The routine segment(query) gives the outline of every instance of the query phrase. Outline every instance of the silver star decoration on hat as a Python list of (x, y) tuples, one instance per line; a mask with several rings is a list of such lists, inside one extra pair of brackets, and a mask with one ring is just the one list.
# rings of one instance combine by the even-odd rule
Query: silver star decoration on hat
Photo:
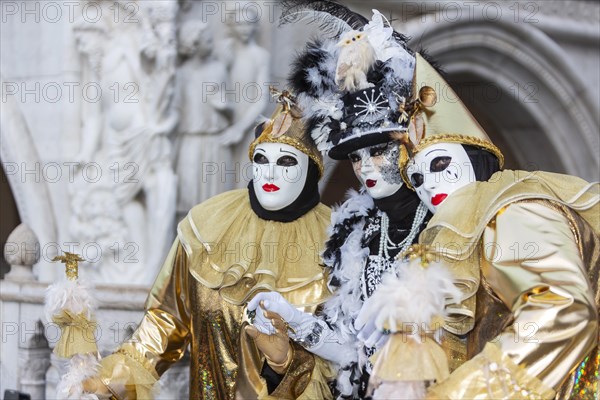
[(355, 108), (359, 108), (361, 110), (357, 112), (356, 111), (355, 116), (362, 116), (359, 122), (375, 123), (378, 116), (386, 116), (386, 110), (389, 110), (388, 101), (380, 92), (377, 93), (377, 97), (375, 97), (375, 89), (371, 89), (369, 97), (368, 89), (362, 92), (364, 98), (360, 97), (355, 98), (362, 103), (354, 106)]

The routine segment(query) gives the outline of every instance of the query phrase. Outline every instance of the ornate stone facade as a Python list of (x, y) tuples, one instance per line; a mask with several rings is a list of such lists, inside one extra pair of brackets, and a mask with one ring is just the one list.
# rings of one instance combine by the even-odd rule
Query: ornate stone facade
[[(104, 354), (115, 348), (139, 320), (146, 294), (174, 234), (177, 201), (194, 184), (193, 202), (229, 188), (246, 186), (249, 175), (246, 147), (252, 136), (252, 127), (261, 114), (270, 115), (268, 84), (282, 85), (294, 53), (311, 35), (312, 26), (277, 26), (277, 3), (265, 1), (85, 1), (77, 2), (0, 2), (2, 20), (0, 27), (2, 106), (0, 157), (21, 219), (31, 230), (8, 241), (28, 243), (7, 257), (16, 267), (1, 283), (2, 339), (0, 355), (0, 394), (6, 389), (24, 390), (37, 398), (53, 398), (53, 388), (64, 367), (49, 353), (56, 341), (56, 332), (42, 317), (43, 294), (48, 284), (61, 276), (61, 269), (49, 263), (60, 249), (81, 253), (90, 263), (81, 267), (85, 277), (98, 284), (100, 348)], [(600, 180), (599, 51), (600, 4), (592, 1), (397, 1), (345, 1), (349, 6), (367, 16), (374, 7), (390, 18), (397, 29), (412, 37), (412, 46), (425, 49), (444, 66), (449, 81), (505, 153), (509, 167), (549, 170), (577, 175), (589, 180)], [(330, 160), (321, 186), (330, 201), (337, 201), (350, 183)], [(171, 372), (177, 379), (164, 378), (161, 398), (183, 399), (187, 385), (168, 385), (187, 375), (184, 363)], [(176, 34), (187, 24), (210, 27), (210, 31), (197, 31), (200, 43), (192, 42), (193, 52), (181, 47)], [(185, 134), (201, 135), (197, 145), (183, 139)], [(205, 158), (189, 163), (198, 145)], [(217, 184), (206, 189), (207, 178), (216, 178)], [(202, 58), (203, 51), (210, 50), (210, 58)], [(180, 102), (191, 95), (193, 101)]]

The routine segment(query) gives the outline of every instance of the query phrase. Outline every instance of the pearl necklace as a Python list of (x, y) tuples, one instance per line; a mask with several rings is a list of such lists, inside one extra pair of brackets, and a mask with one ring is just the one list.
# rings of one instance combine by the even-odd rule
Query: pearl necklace
[(389, 237), (389, 218), (385, 212), (381, 211), (380, 233), (379, 251), (377, 256), (370, 256), (373, 263), (374, 269), (369, 272), (367, 266), (367, 270), (361, 274), (361, 291), (365, 300), (369, 297), (367, 285), (368, 280), (372, 286), (376, 288), (379, 284), (381, 280), (381, 276), (388, 265), (392, 262), (389, 252), (391, 250), (400, 249), (399, 254), (404, 253), (412, 244), (414, 239), (417, 235), (424, 220), (427, 214), (427, 207), (421, 202), (418, 207), (409, 233), (406, 238), (397, 244), (393, 243)]
[[(385, 212), (381, 211), (380, 234), (380, 242), (376, 268), (370, 278), (371, 284), (375, 287), (374, 292), (381, 281), (381, 276), (386, 265), (386, 261), (390, 261), (389, 251), (399, 249), (398, 255), (404, 253), (412, 244), (419, 231), (422, 224), (427, 214), (428, 209), (423, 202), (419, 203), (409, 234), (398, 244), (393, 243), (389, 236), (389, 218)], [(361, 276), (361, 287), (364, 301), (368, 298), (368, 292), (366, 278), (364, 272)], [(377, 349), (374, 347), (369, 348), (365, 346), (365, 352), (369, 358)], [(372, 373), (372, 365), (368, 358), (365, 366), (368, 373)]]
[(381, 219), (379, 251), (378, 255), (380, 259), (384, 258), (388, 260), (390, 259), (389, 250), (395, 250), (400, 249), (399, 254), (404, 253), (412, 244), (419, 231), (419, 229), (423, 222), (427, 214), (427, 208), (423, 202), (420, 202), (415, 215), (409, 234), (398, 244), (393, 243), (389, 236), (389, 218), (386, 213), (382, 211)]

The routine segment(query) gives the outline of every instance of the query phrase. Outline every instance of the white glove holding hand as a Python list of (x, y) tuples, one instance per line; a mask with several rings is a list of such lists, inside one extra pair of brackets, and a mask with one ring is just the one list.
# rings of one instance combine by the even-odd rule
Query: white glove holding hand
[(366, 347), (374, 347), (378, 349), (383, 347), (389, 338), (389, 335), (384, 333), (381, 329), (377, 328), (374, 317), (368, 308), (363, 306), (356, 319), (354, 325), (355, 328), (358, 333), (357, 336), (359, 340), (363, 342)]
[(256, 312), (255, 318), (253, 324), (260, 332), (267, 334), (272, 334), (276, 331), (271, 322), (259, 308), (260, 307), (265, 310), (276, 313), (289, 325), (288, 332), (289, 337), (295, 340), (300, 340), (305, 336), (309, 334), (309, 330), (318, 319), (311, 314), (303, 312), (297, 309), (289, 303), (277, 292), (263, 292), (256, 295), (248, 304), (248, 310)]
[(336, 333), (329, 327), (325, 321), (311, 314), (303, 312), (294, 307), (277, 292), (263, 292), (256, 295), (248, 304), (248, 311), (255, 311), (255, 316), (253, 324), (261, 333), (272, 334), (277, 330), (261, 309), (271, 312), (275, 312), (289, 325), (288, 336), (313, 353), (327, 360), (332, 361), (341, 365), (345, 365), (357, 358), (357, 354), (353, 346), (342, 342)]

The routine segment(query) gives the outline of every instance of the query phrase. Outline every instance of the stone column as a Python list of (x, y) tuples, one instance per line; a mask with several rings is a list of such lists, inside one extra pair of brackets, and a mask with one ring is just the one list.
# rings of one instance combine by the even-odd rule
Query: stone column
[(36, 332), (32, 337), (20, 346), (19, 357), (19, 363), (20, 391), (31, 395), (31, 399), (37, 399), (42, 400), (46, 398), (45, 394), (46, 390), (46, 373), (50, 365), (50, 355), (51, 351), (49, 347), (48, 342), (44, 336), (44, 329), (40, 320), (36, 325)]

